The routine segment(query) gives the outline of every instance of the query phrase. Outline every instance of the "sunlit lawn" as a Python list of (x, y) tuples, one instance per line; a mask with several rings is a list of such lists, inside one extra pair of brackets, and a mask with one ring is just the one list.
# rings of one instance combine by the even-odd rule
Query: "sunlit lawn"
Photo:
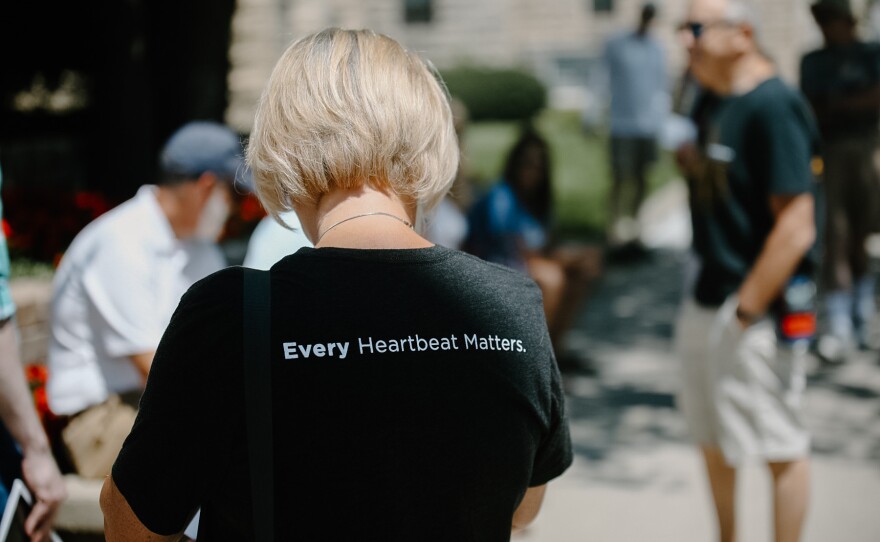
[[(610, 175), (606, 135), (592, 135), (584, 133), (577, 113), (565, 111), (545, 111), (536, 121), (537, 129), (548, 139), (552, 152), (552, 170), (557, 224), (561, 234), (568, 236), (596, 238), (601, 236), (608, 218), (607, 194), (610, 184)], [(517, 137), (519, 126), (516, 122), (482, 122), (470, 124), (464, 136), (466, 165), (477, 185), (475, 192), (481, 192), (499, 177), (507, 152)], [(652, 170), (649, 181), (650, 189), (655, 189), (677, 175), (672, 158), (666, 153), (661, 153), (661, 159)]]
[(51, 279), (54, 272), (54, 268), (50, 263), (34, 261), (24, 258), (13, 258), (10, 263), (10, 276), (14, 278), (26, 277), (40, 279)]
[[(577, 239), (602, 239), (608, 217), (607, 193), (610, 181), (606, 135), (587, 134), (582, 130), (578, 113), (566, 111), (544, 111), (536, 121), (537, 128), (549, 141), (552, 152), (552, 169), (557, 228), (562, 237)], [(474, 192), (478, 195), (499, 177), (508, 150), (518, 136), (519, 124), (515, 122), (481, 122), (471, 124), (465, 134), (465, 164), (476, 184)], [(12, 276), (49, 277), (52, 273), (52, 265), (15, 258), (13, 262)], [(678, 175), (669, 154), (661, 154), (661, 159), (653, 169), (650, 180), (650, 188), (655, 189)]]

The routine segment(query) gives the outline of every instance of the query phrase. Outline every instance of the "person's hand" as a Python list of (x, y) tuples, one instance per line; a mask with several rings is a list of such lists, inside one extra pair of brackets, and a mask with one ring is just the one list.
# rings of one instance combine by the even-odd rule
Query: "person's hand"
[(696, 175), (699, 169), (700, 157), (699, 151), (694, 143), (689, 142), (682, 145), (675, 151), (675, 158), (678, 166), (682, 173), (687, 177), (692, 177)]
[(738, 305), (735, 313), (736, 319), (741, 329), (744, 330), (759, 321), (763, 318), (763, 314), (755, 312), (751, 312), (743, 309), (741, 305)]
[(33, 508), (25, 522), (25, 530), (32, 542), (49, 542), (51, 530), (55, 515), (60, 505), (67, 497), (65, 485), (57, 466), (48, 448), (26, 453), (22, 462), (22, 471), (24, 480), (34, 499)]

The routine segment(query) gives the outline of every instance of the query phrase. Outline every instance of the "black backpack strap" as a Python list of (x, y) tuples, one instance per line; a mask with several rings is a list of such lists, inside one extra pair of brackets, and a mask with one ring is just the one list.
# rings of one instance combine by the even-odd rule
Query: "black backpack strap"
[(243, 356), (245, 388), (246, 418), (255, 541), (270, 542), (274, 540), (274, 472), (272, 428), (272, 411), (270, 337), (271, 324), (270, 315), (270, 272), (244, 268)]

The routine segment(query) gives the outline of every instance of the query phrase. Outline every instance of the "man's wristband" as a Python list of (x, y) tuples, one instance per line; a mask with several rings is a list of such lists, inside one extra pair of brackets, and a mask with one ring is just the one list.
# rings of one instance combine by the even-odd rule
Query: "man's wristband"
[(735, 313), (738, 320), (748, 325), (751, 325), (759, 321), (763, 318), (764, 314), (757, 314), (748, 312), (742, 309), (742, 307), (738, 304)]

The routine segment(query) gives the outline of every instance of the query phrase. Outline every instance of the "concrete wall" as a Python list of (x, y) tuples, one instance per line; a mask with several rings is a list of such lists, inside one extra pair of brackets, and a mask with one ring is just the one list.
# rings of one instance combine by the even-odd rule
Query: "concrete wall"
[(20, 337), (21, 359), (24, 364), (44, 364), (47, 355), (49, 335), (49, 308), (51, 300), (51, 279), (14, 279), (11, 283), (11, 292), (17, 307), (16, 320), (19, 330)]
[[(233, 20), (232, 69), (229, 78), (231, 98), (226, 120), (245, 133), (250, 130), (255, 103), (276, 59), (290, 41), (328, 26), (351, 28), (370, 28), (394, 37), (410, 48), (421, 52), (441, 68), (464, 62), (487, 65), (529, 67), (551, 87), (565, 83), (556, 66), (558, 58), (587, 59), (598, 57), (604, 40), (610, 35), (634, 25), (643, 0), (616, 0), (613, 13), (594, 13), (592, 0), (435, 0), (433, 19), (430, 23), (405, 23), (403, 0), (239, 0), (238, 10)], [(799, 59), (804, 51), (817, 45), (820, 40), (808, 10), (809, 0), (762, 0), (755, 3), (763, 22), (763, 41), (767, 50), (777, 62), (784, 77), (796, 82)], [(685, 53), (677, 42), (675, 29), (686, 16), (688, 0), (656, 0), (660, 10), (654, 33), (666, 46), (672, 78), (680, 73), (685, 63)], [(854, 5), (860, 11), (866, 0), (855, 0)]]

